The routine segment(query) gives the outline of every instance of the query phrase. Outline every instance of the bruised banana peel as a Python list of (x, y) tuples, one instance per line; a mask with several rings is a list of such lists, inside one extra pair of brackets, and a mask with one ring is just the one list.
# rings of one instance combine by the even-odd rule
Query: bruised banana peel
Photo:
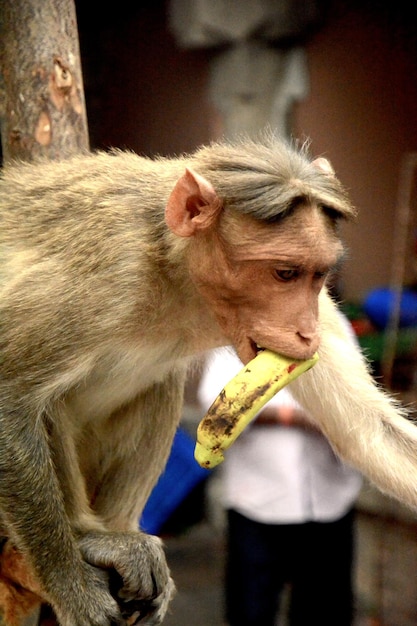
[(194, 455), (200, 466), (210, 469), (221, 463), (224, 459), (224, 451), (228, 449), (268, 401), (280, 390), (314, 365), (318, 360), (318, 354), (307, 360), (294, 360), (265, 349), (261, 351), (237, 373), (235, 377), (227, 383), (210, 407), (200, 422), (197, 431), (197, 439)]

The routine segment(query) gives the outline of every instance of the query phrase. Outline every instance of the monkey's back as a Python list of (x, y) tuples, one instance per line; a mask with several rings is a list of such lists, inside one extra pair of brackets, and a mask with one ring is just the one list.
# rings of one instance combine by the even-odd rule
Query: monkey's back
[(77, 341), (86, 346), (102, 334), (102, 342), (112, 336), (129, 339), (145, 319), (152, 327), (152, 317), (163, 312), (164, 304), (160, 297), (168, 280), (163, 268), (167, 245), (164, 218), (165, 199), (169, 192), (169, 176), (166, 176), (166, 192), (159, 163), (127, 152), (115, 152), (78, 156), (59, 162), (22, 163), (6, 167), (0, 179), (0, 315), (3, 321), (3, 332), (13, 332), (23, 356), (37, 344), (36, 336), (48, 336), (49, 342), (43, 341), (44, 360), (51, 358), (60, 341), (60, 354), (72, 351), (68, 332), (72, 329), (71, 343)]

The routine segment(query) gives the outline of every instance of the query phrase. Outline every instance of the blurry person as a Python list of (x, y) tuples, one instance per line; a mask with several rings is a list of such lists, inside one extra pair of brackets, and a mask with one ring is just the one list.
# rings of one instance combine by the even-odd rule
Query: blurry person
[[(307, 413), (291, 396), (289, 387), (282, 390), (270, 401), (226, 453), (221, 472), (222, 502), (226, 511), (227, 533), (226, 538), (225, 615), (228, 626), (276, 626), (285, 589), (288, 595), (288, 625), (293, 626), (351, 626), (354, 610), (353, 574), (354, 554), (354, 504), (362, 485), (362, 476), (339, 460), (325, 438), (314, 425)], [(210, 352), (199, 386), (198, 397), (204, 411), (208, 408), (221, 389), (243, 366), (231, 347)]]

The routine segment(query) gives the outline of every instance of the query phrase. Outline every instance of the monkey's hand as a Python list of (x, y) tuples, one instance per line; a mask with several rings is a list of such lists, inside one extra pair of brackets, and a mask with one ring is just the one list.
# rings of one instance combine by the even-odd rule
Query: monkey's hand
[(123, 618), (122, 626), (132, 626), (139, 624), (149, 626), (156, 626), (162, 622), (175, 589), (166, 560), (161, 541), (158, 537), (135, 531), (117, 532), (108, 532), (92, 531), (84, 535), (79, 541), (79, 546), (84, 559), (92, 565), (107, 570), (109, 577), (110, 592), (118, 603)]

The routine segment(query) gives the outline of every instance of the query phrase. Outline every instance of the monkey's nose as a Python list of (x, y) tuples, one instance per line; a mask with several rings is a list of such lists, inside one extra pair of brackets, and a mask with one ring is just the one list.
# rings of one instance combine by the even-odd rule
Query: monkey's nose
[(315, 337), (315, 333), (303, 333), (299, 331), (296, 332), (297, 336), (306, 346), (310, 346), (312, 343)]
[(297, 334), (297, 338), (299, 346), (303, 349), (304, 358), (310, 358), (317, 350), (319, 346), (320, 342), (320, 337), (318, 333), (303, 333), (299, 331), (295, 334)]
[(309, 347), (319, 340), (319, 336), (317, 319), (313, 316), (308, 316), (308, 317), (300, 319), (296, 327), (297, 329), (296, 333), (297, 337), (304, 345)]

